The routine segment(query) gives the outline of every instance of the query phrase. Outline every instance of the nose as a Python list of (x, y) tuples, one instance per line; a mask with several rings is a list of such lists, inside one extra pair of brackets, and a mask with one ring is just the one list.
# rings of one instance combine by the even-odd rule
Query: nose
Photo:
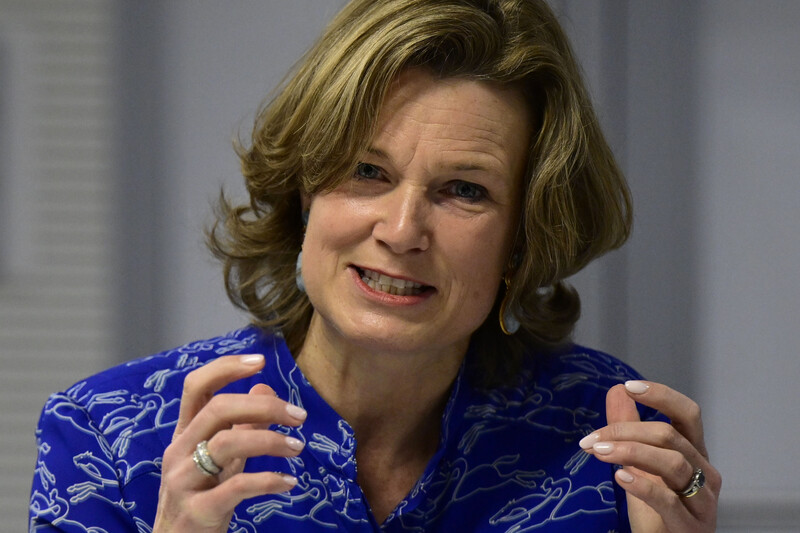
[(384, 201), (380, 203), (378, 217), (373, 229), (373, 237), (397, 254), (427, 250), (430, 245), (431, 236), (429, 224), (430, 210), (425, 191), (418, 188), (401, 186), (396, 188), (384, 197)]

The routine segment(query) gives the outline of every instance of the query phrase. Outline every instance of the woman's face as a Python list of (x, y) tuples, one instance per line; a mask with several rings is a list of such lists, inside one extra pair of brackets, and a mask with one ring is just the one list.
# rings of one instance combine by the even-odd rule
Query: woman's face
[(316, 315), (311, 327), (325, 328), (324, 333), (373, 351), (465, 350), (471, 334), (483, 323), (492, 307), (510, 254), (522, 195), (522, 181), (531, 126), (524, 99), (518, 91), (479, 81), (460, 79), (437, 79), (423, 70), (409, 70), (393, 85), (380, 114), (377, 130), (350, 178), (331, 192), (312, 197), (303, 251), (303, 279)]

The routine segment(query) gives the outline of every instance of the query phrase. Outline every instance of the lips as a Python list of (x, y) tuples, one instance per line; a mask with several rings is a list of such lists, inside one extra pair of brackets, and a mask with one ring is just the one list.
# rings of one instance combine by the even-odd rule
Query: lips
[(366, 269), (355, 267), (364, 283), (374, 290), (394, 295), (403, 296), (413, 296), (421, 294), (426, 291), (433, 288), (410, 280), (395, 278), (373, 270)]

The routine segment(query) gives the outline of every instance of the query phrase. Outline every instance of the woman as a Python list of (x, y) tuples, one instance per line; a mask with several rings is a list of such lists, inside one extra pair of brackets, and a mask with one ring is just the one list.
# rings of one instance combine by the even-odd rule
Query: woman
[(219, 338), (198, 342), (101, 373), (50, 399), (40, 420), (38, 461), (31, 506), (31, 529), (71, 531), (469, 531), (714, 531), (720, 476), (707, 460), (698, 408), (691, 400), (662, 385), (644, 381), (622, 362), (567, 341), (579, 310), (577, 295), (561, 281), (627, 238), (630, 225), (628, 190), (598, 127), (564, 35), (546, 5), (528, 0), (355, 0), (338, 15), (279, 95), (260, 112), (250, 144), (238, 147), (251, 203), (233, 207), (223, 200), (219, 223), (209, 235), (212, 249), (224, 260), (227, 288), (234, 302), (251, 312), (255, 325)]

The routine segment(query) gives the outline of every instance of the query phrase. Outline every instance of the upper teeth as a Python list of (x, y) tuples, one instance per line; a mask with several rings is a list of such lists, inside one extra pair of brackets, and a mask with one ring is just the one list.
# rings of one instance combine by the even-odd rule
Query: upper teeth
[(409, 280), (397, 279), (375, 271), (363, 269), (362, 281), (372, 288), (384, 292), (400, 295), (418, 294), (423, 285)]

